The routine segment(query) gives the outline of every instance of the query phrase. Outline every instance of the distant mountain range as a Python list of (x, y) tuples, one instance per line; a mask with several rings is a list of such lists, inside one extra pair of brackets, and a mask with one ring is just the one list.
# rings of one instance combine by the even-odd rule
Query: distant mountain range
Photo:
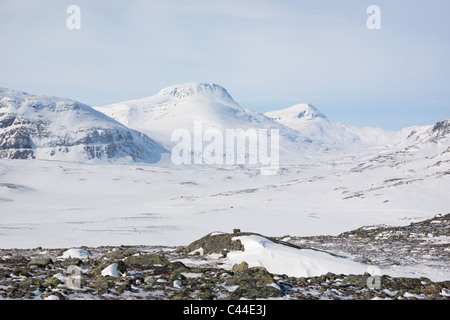
[(265, 113), (265, 115), (275, 121), (280, 123), (305, 135), (312, 140), (321, 142), (336, 147), (348, 149), (356, 146), (363, 147), (387, 144), (391, 143), (396, 137), (396, 132), (387, 131), (377, 128), (352, 126), (327, 119), (327, 117), (312, 105), (308, 104), (297, 104), (289, 108)]
[(307, 104), (298, 104), (286, 109), (268, 112), (264, 114), (249, 110), (240, 106), (223, 87), (216, 84), (200, 83), (188, 83), (165, 88), (155, 95), (150, 97), (91, 108), (81, 103), (67, 99), (41, 96), (33, 96), (26, 93), (0, 88), (0, 158), (21, 159), (31, 158), (89, 162), (133, 161), (155, 163), (174, 145), (171, 135), (174, 130), (182, 128), (193, 132), (194, 122), (201, 121), (204, 129), (215, 128), (224, 131), (228, 129), (278, 129), (280, 133), (280, 155), (291, 163), (303, 157), (318, 153), (351, 153), (359, 150), (395, 148), (399, 149), (425, 143), (440, 143), (448, 147), (449, 120), (445, 120), (430, 126), (406, 128), (400, 131), (387, 131), (377, 128), (357, 127), (330, 120), (314, 106)]

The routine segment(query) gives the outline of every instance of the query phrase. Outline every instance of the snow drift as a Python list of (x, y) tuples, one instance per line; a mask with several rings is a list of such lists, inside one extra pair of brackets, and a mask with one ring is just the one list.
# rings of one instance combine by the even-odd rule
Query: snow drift
[(227, 254), (227, 259), (232, 263), (240, 263), (244, 261), (251, 267), (260, 266), (266, 268), (270, 273), (277, 274), (284, 274), (295, 277), (306, 277), (319, 276), (331, 272), (337, 274), (361, 274), (368, 271), (368, 266), (352, 261), (349, 259), (335, 256), (325, 252), (308, 249), (299, 249), (272, 242), (272, 241), (264, 237), (255, 235), (233, 237), (244, 245), (244, 251), (232, 251)]

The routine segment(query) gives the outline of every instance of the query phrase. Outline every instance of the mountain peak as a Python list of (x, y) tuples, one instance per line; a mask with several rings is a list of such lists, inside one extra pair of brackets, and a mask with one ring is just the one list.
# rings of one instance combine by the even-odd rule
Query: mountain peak
[(312, 105), (303, 103), (301, 104), (297, 104), (286, 109), (269, 112), (268, 111), (265, 115), (274, 120), (283, 118), (284, 120), (291, 119), (298, 119), (311, 120), (315, 118), (325, 118), (327, 117)]
[(29, 96), (29, 94), (25, 92), (13, 90), (8, 88), (2, 87), (0, 87), (0, 96)]
[(325, 118), (327, 117), (311, 104), (297, 104), (289, 108), (285, 109), (285, 111), (290, 113), (296, 118), (310, 119), (317, 118)]
[(228, 92), (222, 86), (212, 83), (185, 83), (167, 87), (163, 89), (159, 92), (159, 95), (172, 97), (176, 98), (181, 99), (188, 97), (211, 96), (218, 96), (222, 98), (232, 99)]

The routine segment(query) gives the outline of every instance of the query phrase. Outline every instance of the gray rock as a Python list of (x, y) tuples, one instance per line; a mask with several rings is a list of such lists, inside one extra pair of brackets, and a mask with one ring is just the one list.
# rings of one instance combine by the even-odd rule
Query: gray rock
[(31, 260), (28, 264), (28, 266), (35, 266), (44, 268), (52, 264), (54, 264), (53, 263), (52, 259), (48, 258), (39, 258)]
[(185, 253), (189, 253), (199, 249), (203, 249), (203, 253), (206, 254), (218, 253), (221, 254), (225, 251), (226, 252), (241, 250), (241, 251), (245, 250), (242, 244), (239, 240), (232, 240), (237, 234), (218, 234), (212, 235), (210, 234), (200, 239), (195, 241), (186, 247)]
[(238, 264), (234, 264), (231, 270), (234, 273), (242, 272), (248, 269), (249, 267), (248, 263), (244, 261), (242, 263)]
[(270, 286), (259, 287), (247, 284), (246, 285), (242, 285), (237, 288), (231, 295), (231, 299), (238, 299), (242, 298), (249, 299), (267, 299), (272, 298), (281, 297), (285, 294), (283, 292), (274, 287)]
[(227, 285), (249, 285), (259, 287), (263, 287), (273, 283), (274, 281), (273, 277), (265, 268), (261, 267), (253, 267), (248, 269), (240, 268), (239, 272), (233, 275), (234, 276), (226, 281)]
[(143, 269), (154, 268), (156, 264), (157, 265), (166, 265), (170, 263), (171, 262), (164, 257), (156, 254), (143, 254), (145, 255), (132, 256), (128, 258), (125, 260), (125, 264), (130, 268), (139, 269)]

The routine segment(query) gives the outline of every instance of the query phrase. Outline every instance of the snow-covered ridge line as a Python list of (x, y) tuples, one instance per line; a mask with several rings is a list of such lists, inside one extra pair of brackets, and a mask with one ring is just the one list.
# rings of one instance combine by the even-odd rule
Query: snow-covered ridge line
[[(162, 143), (166, 148), (170, 149), (174, 147), (175, 143), (172, 139), (172, 133), (178, 129), (186, 129), (193, 134), (195, 123), (200, 123), (205, 131), (211, 128), (218, 129), (225, 135), (226, 130), (236, 130), (241, 129), (245, 131), (252, 129), (258, 130), (262, 129), (266, 130), (277, 129), (280, 133), (280, 145), (281, 157), (285, 154), (287, 159), (292, 153), (301, 154), (314, 143), (296, 131), (272, 120), (261, 113), (244, 108), (237, 103), (224, 88), (216, 84), (198, 83), (188, 83), (173, 86), (163, 89), (158, 93), (152, 96), (140, 99), (126, 101), (105, 106), (93, 108), (102, 112), (133, 129), (143, 132), (153, 139)], [(316, 150), (320, 146), (314, 146)]]
[(219, 96), (225, 99), (233, 100), (227, 90), (219, 85), (212, 83), (213, 84), (205, 83), (188, 83), (181, 85), (175, 85), (167, 87), (161, 90), (158, 95), (166, 96), (170, 96), (175, 98), (182, 99), (188, 97), (207, 95), (214, 95)]
[(281, 137), (280, 146), (288, 156), (284, 157), (285, 162), (291, 162), (291, 158), (303, 159), (306, 153), (315, 154), (324, 152), (349, 153), (369, 148), (383, 148), (404, 142), (407, 136), (414, 130), (422, 130), (423, 127), (409, 128), (399, 131), (388, 131), (378, 128), (353, 126), (331, 120), (314, 106), (303, 103), (281, 110), (268, 112), (264, 114), (247, 109), (239, 105), (224, 88), (219, 85), (211, 83), (186, 83), (171, 86), (163, 89), (155, 95), (149, 97), (121, 102), (95, 108), (122, 123), (134, 129), (141, 131), (169, 148), (174, 145), (170, 140), (170, 136), (173, 131), (180, 128), (192, 130), (195, 121), (201, 121), (206, 129), (212, 127), (220, 130), (241, 128), (245, 130), (252, 127), (257, 128), (279, 128)]
[(250, 129), (279, 130), (280, 165), (288, 165), (304, 163), (312, 157), (334, 154), (336, 156), (344, 154), (353, 155), (364, 150), (375, 155), (379, 152), (415, 148), (420, 144), (435, 143), (448, 143), (449, 119), (430, 126), (406, 128), (397, 132), (383, 130), (379, 128), (357, 127), (330, 120), (316, 108), (309, 104), (298, 104), (284, 110), (272, 111), (264, 114), (241, 107), (222, 86), (211, 83), (187, 83), (167, 87), (151, 97), (121, 102), (101, 107), (91, 107), (75, 101), (61, 98), (29, 95), (29, 94), (0, 87), (0, 158), (9, 158), (20, 159), (31, 158), (89, 162), (96, 161), (138, 161), (154, 163), (159, 162), (163, 153), (168, 153), (175, 145), (171, 134), (178, 129), (186, 129), (193, 134), (195, 123), (201, 123), (204, 130), (214, 128), (224, 132), (228, 129), (241, 129), (245, 131)]

